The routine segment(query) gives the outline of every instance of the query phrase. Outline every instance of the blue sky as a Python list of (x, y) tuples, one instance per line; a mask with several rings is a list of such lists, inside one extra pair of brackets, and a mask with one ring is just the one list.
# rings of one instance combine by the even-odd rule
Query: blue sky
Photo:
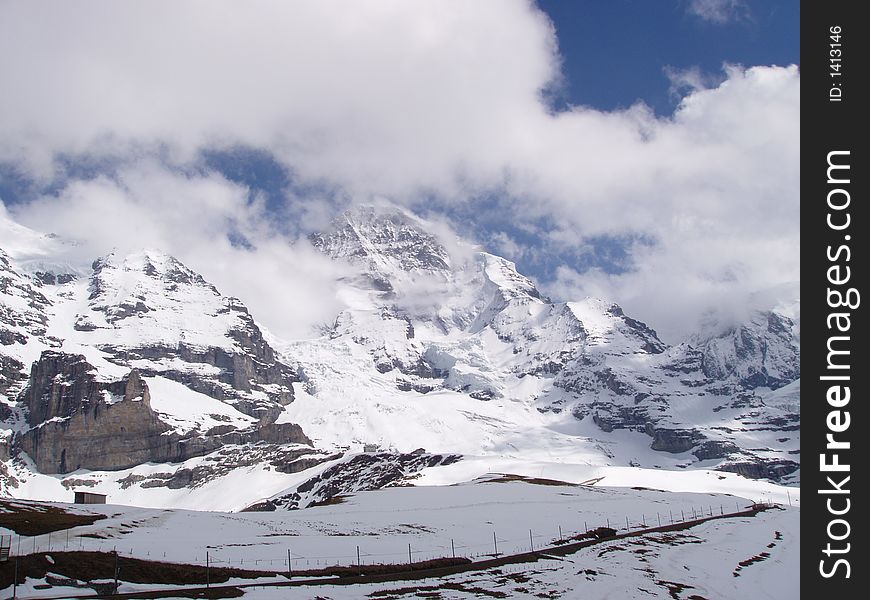
[(722, 11), (723, 21), (701, 16), (692, 11), (689, 0), (665, 1), (629, 0), (588, 1), (539, 0), (539, 5), (553, 20), (558, 38), (565, 78), (563, 93), (557, 96), (557, 106), (568, 104), (587, 105), (606, 110), (629, 106), (642, 100), (660, 114), (672, 114), (679, 97), (672, 94), (667, 71), (696, 69), (714, 79), (722, 78), (721, 67), (723, 63), (750, 65), (786, 65), (799, 63), (799, 2), (795, 0), (747, 0), (743, 2), (706, 2)]
[[(86, 13), (71, 3), (40, 11), (38, 1), (0, 4), (0, 55), (19, 59), (0, 62), (6, 93), (0, 97), (0, 201), (26, 225), (93, 241), (95, 250), (110, 244), (163, 244), (189, 262), (221, 255), (228, 265), (239, 254), (319, 228), (341, 208), (384, 198), (435, 218), (445, 218), (463, 234), (512, 259), (552, 297), (566, 299), (591, 294), (617, 299), (631, 313), (655, 323), (678, 323), (718, 302), (736, 304), (762, 287), (798, 280), (799, 71), (785, 67), (799, 62), (799, 3), (780, 0), (661, 0), (449, 2), (445, 0), (362, 0), (353, 3), (256, 1), (242, 11), (203, 10), (191, 2), (94, 2)], [(129, 213), (150, 224), (118, 239)]]

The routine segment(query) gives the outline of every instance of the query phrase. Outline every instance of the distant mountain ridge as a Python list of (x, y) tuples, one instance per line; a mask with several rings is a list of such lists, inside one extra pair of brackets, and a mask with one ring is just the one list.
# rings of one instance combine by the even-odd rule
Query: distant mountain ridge
[[(419, 448), (445, 456), (493, 456), (600, 464), (627, 464), (651, 468), (715, 468), (773, 480), (798, 481), (800, 345), (793, 320), (777, 311), (756, 311), (747, 321), (698, 334), (675, 346), (666, 345), (650, 326), (628, 315), (614, 302), (591, 298), (576, 302), (551, 302), (509, 261), (458, 240), (445, 240), (432, 225), (400, 209), (363, 207), (339, 216), (330, 229), (309, 237), (312, 246), (356, 274), (337, 282), (347, 305), (318, 339), (276, 340), (237, 298), (226, 297), (189, 266), (158, 250), (96, 258), (87, 277), (68, 269), (51, 270), (52, 239), (7, 223), (5, 230), (43, 251), (44, 260), (27, 262), (0, 250), (0, 485), (8, 494), (45, 473), (76, 473), (75, 480), (149, 497), (155, 487), (196, 488), (211, 473), (229, 478), (239, 468), (315, 475), (319, 464), (370, 445), (407, 454)], [(248, 504), (294, 486), (275, 480), (270, 493), (251, 490)], [(348, 489), (359, 489), (349, 472), (340, 479)], [(246, 453), (259, 457), (255, 464), (240, 458)]]
[[(347, 311), (340, 316), (332, 333), (334, 338), (348, 337), (357, 345), (365, 346), (382, 372), (389, 373), (387, 357), (402, 357), (392, 363), (401, 373), (396, 382), (401, 388), (423, 390), (451, 389), (481, 400), (510, 395), (506, 383), (533, 376), (542, 385), (534, 401), (537, 411), (559, 413), (566, 410), (578, 419), (590, 418), (605, 432), (617, 429), (639, 430), (652, 437), (652, 449), (675, 453), (692, 452), (698, 461), (722, 461), (721, 466), (764, 477), (779, 478), (797, 469), (799, 415), (795, 412), (784, 414), (765, 406), (764, 394), (800, 379), (800, 346), (788, 317), (771, 311), (755, 312), (750, 320), (710, 337), (696, 337), (692, 342), (668, 347), (649, 326), (625, 314), (616, 303), (591, 298), (580, 302), (554, 303), (543, 298), (532, 282), (517, 272), (513, 263), (478, 250), (464, 261), (442, 259), (449, 252), (442, 246), (432, 250), (437, 260), (429, 261), (417, 255), (409, 263), (394, 255), (403, 249), (388, 245), (379, 248), (386, 255), (377, 266), (377, 275), (395, 287), (390, 277), (402, 282), (409, 272), (429, 271), (429, 265), (439, 264), (438, 273), (457, 290), (428, 314), (407, 306), (400, 294), (376, 296), (372, 310)], [(367, 231), (353, 246), (343, 221), (353, 222), (359, 215), (345, 215), (332, 234), (319, 234), (320, 249), (337, 259), (365, 256), (364, 265), (370, 268), (373, 240), (421, 240), (414, 248), (433, 248), (425, 223), (407, 216), (371, 221), (369, 228), (355, 227), (358, 236)], [(408, 327), (418, 332), (414, 339), (402, 334)], [(388, 273), (381, 264), (404, 265)], [(766, 437), (767, 448), (758, 447), (758, 436)], [(777, 437), (773, 433), (781, 427), (790, 433)], [(429, 331), (431, 342), (420, 339)]]

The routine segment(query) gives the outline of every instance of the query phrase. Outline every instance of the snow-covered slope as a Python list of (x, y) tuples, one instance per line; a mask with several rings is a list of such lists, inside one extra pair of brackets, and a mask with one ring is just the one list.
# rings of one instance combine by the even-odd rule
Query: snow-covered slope
[[(76, 526), (65, 535), (25, 537), (22, 546), (43, 552), (54, 550), (117, 551), (122, 557), (203, 565), (208, 551), (210, 565), (285, 573), (290, 559), (294, 574), (326, 567), (382, 564), (403, 565), (434, 559), (454, 556), (474, 563), (501, 556), (539, 551), (535, 559), (433, 579), (294, 588), (299, 597), (340, 598), (389, 597), (508, 598), (762, 598), (783, 599), (796, 597), (800, 510), (787, 504), (750, 516), (726, 516), (750, 507), (758, 498), (723, 493), (669, 492), (660, 489), (608, 487), (492, 475), (464, 485), (389, 489), (356, 493), (331, 504), (290, 512), (250, 512), (234, 513), (150, 509), (113, 505), (76, 506), (76, 512), (104, 517), (89, 525)], [(605, 540), (562, 557), (543, 551), (599, 528), (612, 528), (618, 535), (674, 523), (676, 529)], [(245, 598), (286, 598), (289, 588), (245, 589)], [(127, 584), (121, 568), (122, 591), (145, 591), (159, 586)], [(680, 529), (680, 523), (702, 517), (725, 516)], [(37, 581), (29, 580), (22, 588), (28, 592)], [(50, 591), (55, 598), (65, 591), (56, 587)]]

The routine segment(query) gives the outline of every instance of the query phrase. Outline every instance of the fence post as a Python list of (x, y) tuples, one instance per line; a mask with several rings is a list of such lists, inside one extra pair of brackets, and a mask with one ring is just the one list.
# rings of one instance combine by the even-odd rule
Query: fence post
[(206, 556), (206, 566), (207, 584), (207, 588), (211, 587), (210, 586), (210, 559), (209, 552), (207, 549)]
[(287, 551), (288, 557), (288, 577), (292, 579), (292, 552), (290, 548), (289, 547)]
[(117, 594), (119, 585), (118, 580), (119, 571), (118, 564), (118, 555), (117, 550), (113, 550), (115, 560), (114, 563), (114, 593)]
[(559, 540), (560, 542), (563, 541), (563, 537), (562, 530), (561, 526), (559, 526)]
[(496, 533), (494, 530), (493, 534), (494, 550), (495, 557), (497, 558), (498, 554), (497, 543)]
[(454, 560), (456, 558), (454, 541), (452, 537), (451, 539), (451, 544), (452, 556)]
[(408, 544), (409, 569), (413, 571), (412, 563), (413, 565), (412, 556), (411, 543)]
[(659, 527), (661, 527), (661, 521), (659, 513), (657, 511), (657, 519)]
[(629, 524), (629, 520), (627, 516), (626, 517), (626, 529), (629, 530), (630, 528)]
[(530, 548), (533, 553), (534, 549), (534, 545), (533, 540), (532, 529), (529, 530)]
[(359, 545), (356, 546), (358, 565), (358, 569), (359, 575), (362, 575), (361, 565), (360, 550)]

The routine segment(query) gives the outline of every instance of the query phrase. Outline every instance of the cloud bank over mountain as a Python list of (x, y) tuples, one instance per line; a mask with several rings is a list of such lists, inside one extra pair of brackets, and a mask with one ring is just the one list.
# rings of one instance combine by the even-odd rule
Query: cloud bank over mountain
[[(228, 2), (188, 2), (53, 4), (50, 11), (28, 2), (6, 2), (0, 9), (0, 55), (16, 58), (0, 62), (5, 91), (0, 100), (0, 167), (34, 184), (35, 196), (8, 207), (18, 220), (95, 247), (158, 246), (197, 266), (228, 293), (241, 296), (261, 314), (292, 321), (286, 332), (300, 333), (333, 310), (329, 286), (335, 277), (300, 240), (343, 207), (379, 198), (448, 216), (487, 196), (493, 214), (510, 215), (511, 227), (527, 232), (530, 240), (519, 241), (496, 220), (479, 224), (496, 251), (515, 256), (529, 251), (561, 264), (540, 286), (549, 294), (567, 299), (590, 294), (616, 298), (632, 313), (665, 326), (664, 337), (679, 338), (708, 308), (745, 302), (762, 289), (781, 288), (799, 280), (799, 73), (796, 66), (725, 66), (721, 84), (692, 86), (672, 116), (658, 117), (642, 103), (609, 113), (580, 105), (557, 111), (545, 99), (562, 78), (559, 42), (552, 21), (533, 3), (523, 0), (499, 2), (402, 1), (289, 3), (260, 0), (238, 10)], [(263, 151), (308, 191), (287, 190), (284, 203), (273, 203), (204, 164), (202, 152), (242, 147)], [(615, 239), (626, 256), (621, 270), (575, 264), (563, 257), (583, 256), (596, 236)], [(305, 285), (275, 291), (287, 268)], [(267, 298), (294, 298), (293, 320), (280, 303)]]

